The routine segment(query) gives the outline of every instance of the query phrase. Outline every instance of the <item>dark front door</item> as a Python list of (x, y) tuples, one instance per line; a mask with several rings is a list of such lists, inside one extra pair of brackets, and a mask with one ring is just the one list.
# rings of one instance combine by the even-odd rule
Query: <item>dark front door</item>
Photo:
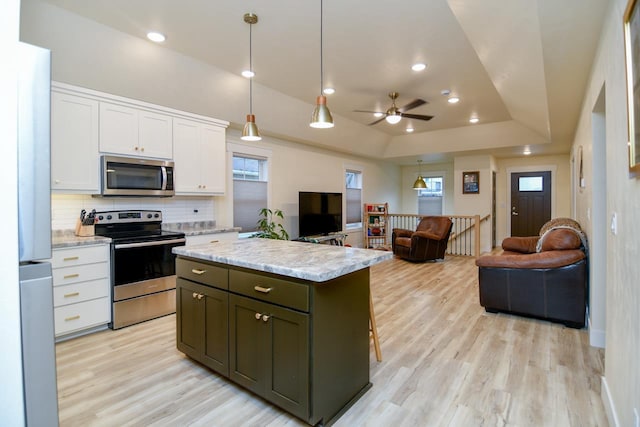
[(538, 234), (540, 229), (544, 223), (551, 219), (551, 171), (543, 171), (539, 172), (533, 172), (511, 173), (511, 236), (534, 236)]

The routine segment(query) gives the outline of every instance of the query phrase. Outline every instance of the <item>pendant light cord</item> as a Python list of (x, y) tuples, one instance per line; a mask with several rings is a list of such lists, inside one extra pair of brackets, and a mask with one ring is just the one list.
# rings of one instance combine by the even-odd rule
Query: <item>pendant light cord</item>
[[(253, 24), (250, 24), (250, 72), (253, 74), (252, 57), (252, 28)], [(249, 79), (250, 81), (250, 114), (252, 114), (252, 87), (253, 75)]]
[(321, 54), (320, 59), (321, 65), (320, 63), (321, 77), (321, 86), (320, 95), (323, 95), (323, 85), (324, 87), (323, 80), (323, 0), (321, 0), (320, 3), (320, 37), (320, 48)]

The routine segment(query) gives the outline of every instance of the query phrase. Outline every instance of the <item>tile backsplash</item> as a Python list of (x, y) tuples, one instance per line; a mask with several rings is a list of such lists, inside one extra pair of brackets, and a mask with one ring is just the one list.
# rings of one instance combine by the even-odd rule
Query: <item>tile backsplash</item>
[(178, 222), (207, 221), (215, 220), (215, 199), (211, 197), (194, 197), (176, 196), (168, 198), (98, 198), (87, 195), (69, 195), (53, 194), (51, 202), (52, 214), (52, 230), (73, 229), (82, 209), (89, 211), (93, 209), (100, 211), (132, 209), (161, 210), (163, 215), (163, 223)]

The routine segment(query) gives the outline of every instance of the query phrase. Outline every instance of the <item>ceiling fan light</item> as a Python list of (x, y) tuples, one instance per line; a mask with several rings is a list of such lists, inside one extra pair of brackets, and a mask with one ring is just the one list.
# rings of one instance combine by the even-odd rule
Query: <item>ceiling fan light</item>
[(390, 114), (392, 115), (386, 115), (388, 116), (384, 119), (390, 124), (397, 124), (401, 119), (401, 115), (397, 114)]
[(331, 114), (326, 104), (326, 97), (322, 95), (317, 97), (316, 106), (313, 111), (310, 126), (314, 128), (330, 128), (334, 127), (333, 119)]
[(416, 190), (426, 189), (428, 188), (424, 179), (420, 174), (413, 185), (413, 189)]
[(255, 115), (249, 114), (247, 117), (247, 121), (243, 129), (242, 133), (241, 140), (248, 141), (259, 141), (262, 139), (257, 126), (255, 122)]

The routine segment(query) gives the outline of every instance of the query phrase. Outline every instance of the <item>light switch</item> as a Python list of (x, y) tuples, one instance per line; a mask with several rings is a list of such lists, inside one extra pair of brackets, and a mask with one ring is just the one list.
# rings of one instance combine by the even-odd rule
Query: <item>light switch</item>
[(612, 234), (617, 235), (617, 214), (614, 212), (612, 215), (611, 220), (611, 224), (610, 226)]

